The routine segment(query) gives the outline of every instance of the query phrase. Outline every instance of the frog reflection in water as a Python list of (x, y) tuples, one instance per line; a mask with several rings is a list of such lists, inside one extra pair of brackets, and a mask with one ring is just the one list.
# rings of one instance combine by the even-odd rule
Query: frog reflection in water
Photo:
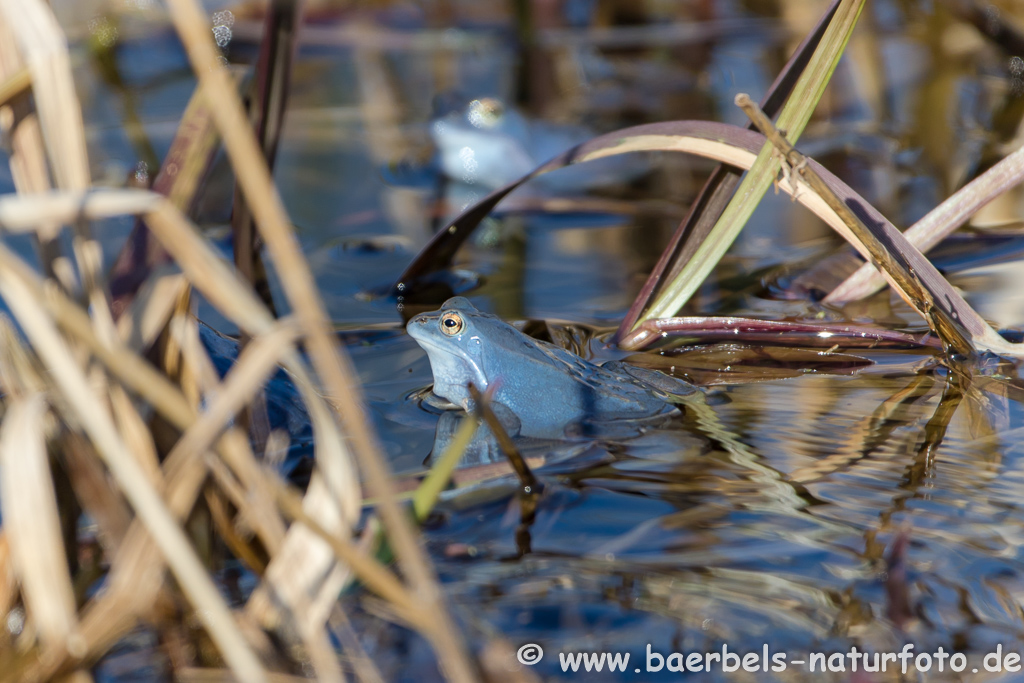
[(493, 395), (496, 411), (511, 433), (529, 437), (562, 438), (567, 436), (601, 434), (608, 427), (625, 427), (635, 433), (639, 426), (679, 412), (667, 401), (696, 392), (691, 385), (657, 372), (613, 361), (600, 366), (586, 361), (568, 351), (526, 335), (494, 315), (481, 312), (462, 296), (449, 299), (438, 311), (417, 315), (407, 324), (407, 331), (427, 352), (434, 379), (433, 394), (465, 410), (473, 408), (467, 385), (471, 383), (482, 391), (493, 384), (497, 385)]

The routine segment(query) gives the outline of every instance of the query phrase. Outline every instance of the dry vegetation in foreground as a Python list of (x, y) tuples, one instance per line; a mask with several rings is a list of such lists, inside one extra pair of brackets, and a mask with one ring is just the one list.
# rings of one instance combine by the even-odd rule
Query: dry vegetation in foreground
[[(0, 441), (2, 531), (0, 535), (0, 616), (6, 623), (13, 612), (27, 617), (18, 635), (0, 629), (0, 680), (89, 679), (88, 666), (141, 621), (158, 625), (169, 640), (200, 637), (181, 615), (195, 615), (215, 649), (204, 658), (173, 663), (183, 679), (265, 681), (301, 674), (334, 681), (345, 678), (330, 635), (342, 639), (351, 668), (367, 681), (381, 678), (358, 645), (336, 598), (346, 584), (356, 579), (385, 600), (389, 617), (420, 631), (435, 647), (450, 679), (466, 681), (475, 677), (412, 524), (394, 498), (390, 474), (362, 412), (361, 394), (344, 351), (340, 350), (228, 70), (222, 65), (206, 20), (195, 0), (173, 0), (167, 4), (200, 82), (171, 151), (181, 172), (156, 179), (163, 194), (140, 190), (107, 191), (90, 188), (84, 132), (64, 35), (44, 0), (0, 3), (0, 118), (12, 148), (11, 165), (19, 194), (0, 197), (0, 222), (7, 232), (32, 235), (45, 276), (0, 244), (0, 292), (16, 320), (0, 319), (0, 384), (3, 414)], [(277, 320), (238, 272), (222, 261), (184, 214), (217, 136), (221, 138), (272, 264), (278, 270), (293, 315)], [(263, 386), (278, 364), (290, 372), (310, 413), (316, 441), (316, 470), (304, 494), (286, 485), (263, 462), (237, 416), (261, 397)], [(94, 219), (135, 214), (178, 267), (151, 271), (134, 296), (112, 300), (88, 226)], [(249, 340), (232, 370), (220, 381), (201, 343), (189, 300), (193, 290), (203, 293)], [(211, 575), (224, 546), (260, 578), (259, 586), (244, 605), (229, 606)], [(365, 542), (353, 537), (362, 502), (356, 462), (371, 492), (402, 576), (380, 563), (368, 549), (379, 524), (365, 524)], [(82, 554), (75, 531), (83, 511), (96, 526), (95, 552)], [(69, 225), (74, 253), (62, 254), (59, 234)], [(104, 589), (87, 599), (86, 590), (106, 571)], [(269, 434), (266, 448), (282, 449), (279, 435)]]

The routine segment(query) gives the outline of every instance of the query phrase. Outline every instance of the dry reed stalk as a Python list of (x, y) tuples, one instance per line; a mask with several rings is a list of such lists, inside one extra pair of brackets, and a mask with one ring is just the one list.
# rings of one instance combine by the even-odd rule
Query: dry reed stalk
[(300, 496), (275, 479), (272, 475), (268, 475), (268, 480), (273, 484), (278, 503), (285, 515), (302, 524), (328, 544), (341, 561), (353, 568), (365, 585), (393, 605), (397, 613), (414, 628), (425, 629), (430, 628), (430, 619), (418, 607), (416, 599), (393, 573), (372, 557), (356, 549), (347, 539), (332, 533), (326, 529), (306, 511)]
[[(159, 589), (162, 564), (153, 544), (147, 538), (137, 522), (127, 535), (122, 547), (124, 552), (116, 557), (110, 579), (110, 589), (101, 595), (99, 604), (92, 606), (82, 617), (90, 652), (99, 652), (132, 627), (136, 613), (150, 608)], [(191, 420), (191, 408), (177, 389), (147, 364), (129, 353), (116, 349), (112, 353), (96, 336), (84, 311), (67, 301), (58, 289), (50, 287), (48, 301), (62, 303), (55, 308), (57, 316), (64, 319), (65, 329), (71, 329), (101, 355), (108, 352), (106, 359), (110, 368), (128, 368), (127, 378), (143, 379), (143, 388), (164, 388), (158, 396), (173, 398), (168, 402), (177, 408), (169, 412), (173, 423), (175, 416), (184, 428)], [(0, 246), (7, 258), (0, 258), (0, 263), (8, 273), (23, 278), (35, 298), (33, 305), (43, 308), (43, 286), (33, 272)], [(202, 470), (193, 475), (193, 492), (182, 494), (182, 479), (168, 477), (168, 493), (171, 504), (177, 506), (179, 516), (183, 515), (191, 506), (204, 475)], [(234, 430), (223, 436), (218, 445), (221, 452), (246, 451), (248, 445), (243, 435)], [(46, 664), (38, 677), (45, 677), (54, 671), (62, 653), (58, 652), (42, 659)], [(151, 387), (146, 381), (148, 371), (152, 376), (147, 378), (156, 383)], [(21, 348), (16, 345), (7, 345), (9, 351)], [(67, 319), (77, 321), (69, 327)], [(167, 467), (173, 466), (177, 461), (171, 460)], [(97, 522), (104, 516), (96, 514)]]
[[(175, 449), (191, 449), (197, 452), (207, 450), (221, 431), (235, 415), (239, 413), (253, 394), (263, 386), (277, 368), (280, 361), (292, 348), (299, 332), (292, 319), (285, 317), (253, 341), (253, 348), (247, 347), (239, 356), (222, 384), (211, 366), (207, 372), (214, 372), (213, 377), (204, 377), (204, 391), (207, 395), (206, 406), (198, 420), (194, 422), (176, 444)], [(200, 352), (198, 348), (187, 349), (193, 353)], [(197, 338), (192, 344), (201, 344)]]
[[(207, 173), (219, 148), (219, 141), (208, 104), (202, 98), (197, 87), (188, 103), (174, 138), (152, 186), (154, 192), (164, 195), (183, 212), (188, 213), (195, 201), (201, 180)], [(143, 220), (137, 220), (131, 234), (111, 267), (110, 280), (112, 307), (117, 315), (121, 314), (128, 302), (133, 301), (140, 287), (150, 276), (152, 271), (171, 261), (168, 253), (152, 238)]]
[(109, 400), (118, 429), (127, 445), (155, 487), (162, 488), (162, 476), (156, 447), (150, 430), (139, 414), (123, 387), (115, 383), (111, 383), (108, 389)]
[(265, 671), (238, 628), (230, 611), (174, 518), (154, 489), (135, 457), (129, 452), (108, 415), (90, 391), (87, 380), (51, 321), (30, 304), (31, 294), (18, 279), (0, 269), (0, 292), (14, 312), (37, 352), (53, 373), (51, 377), (71, 407), (82, 428), (90, 437), (142, 522), (144, 523), (207, 630), (228, 664), (241, 680), (261, 683), (266, 680)]
[[(249, 335), (264, 333), (274, 325), (272, 317), (252, 291), (209, 246), (172, 206), (164, 201), (157, 210), (147, 214), (146, 220), (153, 233), (173, 256), (193, 283), (211, 303)], [(330, 409), (314, 385), (297, 353), (293, 349), (281, 361), (291, 373), (306, 405), (313, 428), (318, 468), (307, 492), (307, 503), (326, 527), (336, 530), (351, 527), (358, 514), (361, 498), (346, 446)], [(307, 596), (318, 594), (321, 606), (344, 583), (346, 571), (341, 566), (330, 567), (334, 556), (317, 538), (297, 526), (290, 532), (282, 553), (273, 559), (267, 573), (267, 579), (272, 585), (267, 589), (280, 598), (297, 602), (284, 605), (294, 612), (304, 611), (300, 605), (308, 604)], [(272, 602), (266, 594), (257, 590), (248, 612), (270, 628), (280, 621)], [(320, 473), (326, 479), (327, 487), (319, 486)], [(321, 617), (326, 620), (327, 609), (319, 609)], [(309, 549), (310, 543), (320, 548)]]
[[(222, 384), (214, 377), (204, 380), (204, 394), (212, 397), (200, 419), (181, 437), (167, 459), (182, 458), (176, 451), (182, 444), (196, 454), (205, 452), (222, 425), (239, 411), (263, 385), (284, 354), (290, 352), (298, 331), (290, 318), (279, 321), (266, 333), (250, 340)], [(287, 555), (284, 523), (274, 506), (256, 505), (256, 501), (273, 500), (273, 493), (263, 482), (259, 468), (249, 449), (244, 449), (245, 457), (232, 458), (229, 451), (226, 458), (239, 479), (235, 479), (221, 460), (208, 455), (204, 462), (224, 492), (255, 527), (265, 547), (275, 560), (264, 572), (270, 583), (277, 589), (305, 585), (294, 581), (291, 577), (302, 574), (293, 570), (277, 577), (272, 574), (276, 569), (286, 565), (278, 559)], [(298, 594), (284, 600), (319, 681), (339, 681), (345, 679), (320, 620), (305, 596)], [(252, 554), (230, 526), (215, 494), (208, 488), (207, 499), (213, 501), (211, 509), (219, 518), (225, 540), (232, 543), (241, 559)], [(192, 366), (210, 362), (199, 342), (195, 321), (188, 327), (189, 341), (182, 344), (183, 354), (203, 357), (191, 360)], [(338, 520), (337, 507), (326, 492), (318, 496), (316, 490), (321, 478), (315, 478), (310, 495), (328, 506), (324, 513)], [(332, 577), (337, 575), (330, 602), (335, 602), (348, 572), (335, 566), (324, 583), (330, 586)], [(292, 530), (290, 537), (293, 544), (298, 530)]]
[(437, 649), (447, 675), (457, 681), (471, 681), (474, 677), (467, 654), (446, 608), (429, 560), (419, 543), (411, 525), (395, 500), (389, 467), (381, 455), (361, 403), (362, 398), (349, 361), (339, 352), (314, 281), (288, 222), (287, 216), (240, 101), (219, 58), (208, 22), (195, 0), (168, 0), (171, 16), (205, 95), (211, 103), (215, 120), (238, 181), (279, 274), (283, 288), (306, 336), (307, 350), (347, 436), (352, 442), (369, 485), (379, 499), (379, 510), (395, 552), (425, 611), (432, 614), (435, 627), (425, 634)]
[[(72, 649), (43, 632), (43, 656), (25, 671), (50, 676), (72, 659), (95, 656), (159, 598), (165, 561), (238, 680), (259, 681), (268, 677), (176, 521), (191, 510), (209, 470), (272, 555), (261, 594), (283, 602), (321, 679), (343, 679), (324, 626), (352, 569), (367, 583), (398, 599), (399, 613), (432, 641), (447, 672), (455, 681), (473, 678), (466, 655), (440, 600), (440, 592), (425, 556), (391, 493), (389, 474), (368, 428), (348, 358), (339, 354), (312, 279), (245, 122), (234, 90), (212, 88), (228, 78), (219, 65), (208, 61), (214, 48), (194, 31), (203, 22), (193, 2), (173, 2), (182, 36), (197, 67), (206, 61), (213, 70), (198, 69), (201, 95), (208, 98), (245, 193), (287, 290), (299, 329), (275, 321), (266, 309), (210, 249), (172, 204), (146, 192), (85, 193), (89, 180), (80, 113), (71, 79), (66, 43), (48, 7), (39, 0), (0, 0), (0, 24), (14, 26), (32, 81), (45, 146), (57, 185), (77, 192), (50, 193), (27, 200), (0, 199), (0, 226), (47, 237), (46, 227), (69, 223), (77, 227), (73, 247), (93, 318), (0, 244), (0, 290), (46, 367), (48, 379), (57, 387), (50, 401), (68, 423), (85, 431), (91, 441), (69, 434), (72, 453), (64, 458), (76, 475), (76, 494), (96, 519), (113, 562), (107, 590), (81, 614), (82, 640)], [(180, 276), (159, 276), (117, 331), (107, 304), (98, 245), (85, 233), (89, 218), (140, 212), (162, 228), (164, 246), (175, 245), (186, 276), (257, 340), (221, 385), (185, 308), (171, 319), (176, 303), (184, 302), (187, 286)], [(228, 423), (280, 361), (292, 374), (313, 422), (318, 467), (305, 497), (290, 516), (298, 520), (287, 532), (276, 510), (262, 510), (250, 500), (276, 490), (261, 473), (244, 434)], [(411, 592), (392, 574), (347, 541), (359, 512), (361, 495), (337, 417), (354, 444), (375, 492), (395, 549), (414, 588)], [(184, 433), (160, 469), (153, 440), (125, 388), (138, 395)], [(170, 317), (172, 359), (181, 370), (184, 392), (133, 352), (153, 339)], [(69, 292), (76, 288), (70, 263), (51, 254), (43, 259)], [(234, 537), (220, 494), (210, 489), (219, 525), (242, 555), (245, 542)], [(300, 331), (329, 400), (325, 400), (294, 345)], [(138, 517), (130, 523), (126, 503), (113, 490), (94, 456), (101, 458)], [(109, 384), (102, 372), (85, 370), (87, 349), (121, 385)], [(25, 423), (16, 410), (4, 423), (4, 433)], [(54, 321), (72, 337), (74, 348), (59, 336)], [(206, 412), (197, 415), (200, 395), (207, 398)], [(42, 153), (35, 159), (46, 174)], [(5, 494), (4, 505), (19, 500)], [(244, 162), (255, 151), (256, 164)], [(72, 598), (69, 619), (76, 619)]]
[[(70, 323), (77, 335), (81, 337), (93, 351), (105, 356), (110, 368), (116, 372), (118, 366), (117, 359), (124, 357), (121, 353), (105, 346), (96, 338), (87, 324), (87, 319), (84, 312), (77, 309), (63, 298), (59, 292), (51, 291), (48, 300), (64, 326), (68, 326), (68, 320), (77, 320), (77, 323)], [(19, 272), (20, 276), (26, 279), (31, 279), (32, 275), (25, 265), (18, 263), (16, 257), (7, 253), (0, 246), (0, 264), (6, 263), (11, 266), (11, 272)], [(341, 584), (347, 576), (339, 571), (334, 571), (335, 576), (333, 580), (326, 583), (320, 592), (320, 596), (328, 596), (332, 603)], [(187, 415), (190, 411), (190, 407), (181, 395), (177, 394), (176, 404), (172, 416), (176, 413), (178, 418), (183, 424), (187, 422)], [(206, 470), (193, 470), (187, 478), (192, 480), (192, 486), (185, 486), (185, 490), (197, 491)], [(140, 372), (140, 367), (121, 379), (137, 379), (156, 372), (143, 363), (139, 362), (147, 371)], [(168, 395), (173, 396), (176, 392), (163, 377), (156, 373), (156, 382), (155, 386), (164, 385), (165, 389), (163, 393), (165, 401)], [(287, 570), (282, 570), (278, 580), (280, 584), (289, 586), (294, 584), (291, 576)], [(191, 506), (192, 494), (188, 494), (179, 500), (188, 501), (179, 504), (179, 510)], [(168, 458), (167, 465), (168, 469), (174, 469), (180, 459), (174, 456), (172, 451), (172, 456)], [(176, 497), (172, 494), (178, 489), (168, 485), (168, 494), (173, 501)], [(247, 367), (244, 357), (239, 359), (239, 366), (236, 370)], [(115, 629), (107, 631), (112, 637), (120, 633), (124, 629)], [(145, 395), (147, 387), (152, 388), (147, 382), (135, 388), (142, 389)], [(90, 612), (90, 614), (105, 614), (101, 608)], [(318, 658), (322, 668), (326, 658), (322, 656)], [(311, 491), (314, 500), (317, 487), (313, 486)], [(281, 567), (290, 568), (292, 563), (282, 563)], [(115, 576), (125, 576), (120, 572), (114, 571)], [(37, 283), (36, 291), (42, 288), (41, 283)], [(301, 546), (301, 536), (295, 543)], [(111, 581), (118, 586), (122, 584), (117, 581)], [(114, 595), (121, 595), (119, 591), (114, 591)], [(132, 577), (137, 574), (133, 573), (126, 576)], [(123, 607), (124, 602), (116, 602)], [(222, 415), (230, 412), (225, 410)], [(239, 458), (232, 458), (237, 462)], [(117, 564), (121, 564), (120, 557)], [(101, 639), (100, 644), (106, 641)], [(138, 381), (132, 383), (138, 385)], [(136, 562), (130, 566), (136, 566)], [(126, 356), (131, 358), (130, 353)], [(135, 572), (141, 571), (136, 568)], [(318, 649), (322, 652), (322, 647)]]
[(69, 432), (63, 437), (63, 459), (76, 496), (99, 529), (99, 541), (108, 557), (115, 557), (132, 520), (131, 510), (119, 490), (112, 486), (102, 465), (90, 443), (78, 434)]
[(49, 158), (52, 164), (57, 187), (70, 190), (85, 190), (90, 183), (85, 140), (80, 109), (70, 68), (70, 60), (64, 35), (48, 5), (38, 0), (0, 0), (0, 13), (10, 28), (24, 61), (32, 76), (33, 92)]
[(157, 272), (151, 275), (141, 287), (128, 306), (122, 309), (117, 322), (119, 338), (130, 350), (139, 353), (151, 347), (166, 326), (177, 302), (189, 286), (187, 280), (178, 273)]
[(61, 648), (74, 655), (83, 653), (84, 644), (79, 632), (74, 593), (67, 563), (56, 497), (47, 454), (43, 422), (47, 412), (47, 405), (42, 393), (8, 398), (6, 415), (0, 428), (0, 466), (4, 475), (0, 478), (0, 510), (3, 516), (5, 533), (10, 545), (12, 565), (21, 585), (26, 607), (41, 644), (45, 647)]
[[(975, 213), (988, 203), (1018, 185), (1024, 173), (1024, 145), (1007, 156), (945, 200), (904, 232), (906, 239), (923, 253), (927, 252), (968, 220)], [(867, 297), (886, 285), (885, 278), (872, 263), (866, 262), (824, 298), (824, 302), (838, 305)]]
[(248, 543), (252, 535), (239, 529), (239, 524), (233, 520), (228, 507), (229, 502), (237, 505), (237, 501), (247, 505), (248, 500), (243, 489), (220, 461), (213, 460), (209, 465), (211, 475), (217, 486), (208, 485), (204, 491), (204, 498), (215, 530), (230, 552), (258, 576), (264, 574), (266, 563)]
[[(9, 137), (10, 149), (9, 164), (16, 191), (29, 194), (45, 192), (51, 189), (44, 144), (37, 116), (28, 97), (32, 81), (30, 71), (25, 67), (9, 24), (0, 15), (0, 79), (3, 83), (0, 99), (0, 126)], [(53, 221), (38, 226), (38, 236), (43, 263), (49, 268), (57, 252), (54, 241), (61, 226)]]
[[(58, 189), (83, 191), (90, 186), (90, 177), (82, 116), (74, 85), (66, 39), (50, 7), (42, 0), (0, 0), (0, 12), (15, 37), (23, 59), (32, 76), (32, 91), (53, 176)], [(87, 295), (93, 310), (93, 320), (101, 334), (108, 338), (114, 335), (113, 320), (102, 284), (101, 246), (89, 235), (87, 223), (76, 220), (72, 246)], [(57, 270), (49, 260), (53, 253), (43, 253), (48, 270)]]
[[(279, 359), (289, 350), (297, 335), (297, 330), (289, 319), (284, 319), (268, 332), (255, 338), (242, 353), (222, 384), (217, 381), (207, 386), (207, 407), (179, 439), (167, 457), (169, 464), (178, 461), (198, 461), (203, 453), (209, 450), (233, 417), (239, 413), (254, 393), (260, 389), (277, 367)], [(258, 522), (257, 529), (262, 530), (261, 539), (272, 556), (278, 552), (285, 536), (285, 527), (277, 515), (270, 515), (268, 511), (252, 511), (252, 520)], [(237, 458), (235, 453), (227, 453), (226, 457), (245, 488), (252, 490), (258, 481), (254, 475), (258, 467), (254, 458)], [(239, 505), (243, 510), (249, 506)]]
[(71, 223), (80, 220), (93, 220), (126, 215), (140, 214), (153, 210), (163, 199), (160, 195), (146, 190), (126, 189), (122, 190), (93, 190), (86, 192), (52, 192), (21, 196), (6, 195), (0, 196), (0, 223), (6, 231), (14, 233), (30, 233), (39, 231), (39, 224), (48, 222)]
[(93, 329), (87, 313), (55, 287), (46, 287), (40, 277), (26, 264), (0, 242), (0, 268), (10, 276), (18, 279), (27, 290), (32, 302), (53, 317), (63, 329), (85, 344), (94, 355), (105, 364), (108, 370), (129, 388), (143, 397), (171, 422), (182, 428), (191, 423), (194, 413), (175, 386), (147, 362), (118, 343), (108, 344), (100, 340)]
[[(6, 619), (17, 600), (18, 594), (17, 582), (12, 565), (9, 541), (6, 532), (0, 530), (0, 618)], [(0, 633), (0, 650), (8, 650), (11, 645), (10, 638), (11, 634), (9, 628), (1, 628)]]

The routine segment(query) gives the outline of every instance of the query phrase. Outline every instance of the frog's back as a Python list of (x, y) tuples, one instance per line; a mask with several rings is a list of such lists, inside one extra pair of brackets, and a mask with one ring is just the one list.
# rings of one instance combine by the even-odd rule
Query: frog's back
[(495, 347), (485, 360), (487, 376), (499, 385), (495, 393), (495, 400), (509, 407), (521, 419), (524, 434), (560, 436), (579, 427), (612, 421), (641, 419), (674, 412), (662, 398), (625, 373), (611, 371), (582, 359), (568, 351), (542, 341), (533, 339), (505, 324), (507, 329), (494, 334)]

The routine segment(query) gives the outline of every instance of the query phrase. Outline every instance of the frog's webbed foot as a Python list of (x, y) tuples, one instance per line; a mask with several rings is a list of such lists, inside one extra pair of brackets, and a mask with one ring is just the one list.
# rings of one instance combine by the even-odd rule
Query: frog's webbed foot
[(567, 425), (564, 434), (565, 438), (574, 439), (624, 440), (635, 438), (642, 435), (650, 429), (661, 426), (681, 414), (680, 409), (667, 402), (662, 411), (649, 416), (636, 418), (602, 419), (601, 418), (585, 419)]
[[(500, 462), (504, 462), (506, 458), (488, 424), (481, 424), (468, 445), (460, 462), (460, 467)], [(446, 449), (451, 442), (464, 417), (474, 418), (460, 411), (446, 411), (440, 416), (437, 424), (431, 458), (436, 457)], [(492, 402), (491, 407), (502, 427), (510, 437), (517, 437), (521, 430), (521, 421), (506, 405)]]
[(522, 424), (520, 418), (509, 408), (502, 403), (492, 402), (491, 408), (505, 432), (511, 437), (517, 436), (521, 433)]
[(665, 400), (675, 402), (691, 397), (699, 391), (697, 387), (683, 380), (655, 370), (633, 365), (620, 361), (610, 361), (603, 364), (602, 367), (611, 371), (626, 374), (651, 389), (666, 394)]

